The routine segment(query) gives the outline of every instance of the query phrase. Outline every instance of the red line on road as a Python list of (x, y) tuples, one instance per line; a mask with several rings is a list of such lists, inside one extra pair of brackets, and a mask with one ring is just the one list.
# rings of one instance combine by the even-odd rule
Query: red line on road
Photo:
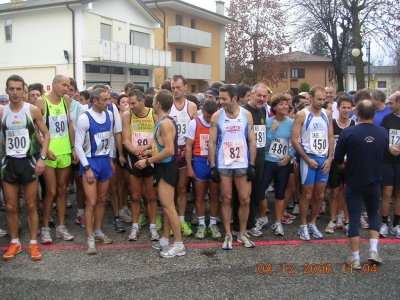
[[(319, 240), (311, 240), (310, 242), (306, 242), (301, 240), (270, 241), (259, 241), (255, 242), (256, 245), (261, 247), (268, 246), (291, 245), (319, 244), (330, 244), (349, 243), (348, 239), (323, 239)], [(117, 249), (140, 248), (151, 248), (151, 244), (133, 244), (102, 244), (97, 246), (98, 248), (111, 249)], [(46, 250), (63, 250), (86, 249), (86, 244), (82, 244), (80, 245), (41, 245), (39, 249)], [(222, 244), (222, 242), (212, 242), (208, 243), (185, 243), (185, 247), (199, 248), (208, 247), (220, 247)], [(400, 239), (380, 239), (378, 243), (400, 244)], [(360, 243), (367, 243), (370, 241), (367, 239), (360, 239)], [(4, 251), (8, 250), (8, 246), (0, 247), (0, 250)], [(234, 241), (233, 245), (237, 246), (242, 245), (239, 243)], [(28, 246), (23, 246), (22, 249), (28, 249)]]

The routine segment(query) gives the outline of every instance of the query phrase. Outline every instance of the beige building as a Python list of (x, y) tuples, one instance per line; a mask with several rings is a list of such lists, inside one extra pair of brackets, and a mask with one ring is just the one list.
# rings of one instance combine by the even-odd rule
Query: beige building
[(310, 88), (315, 85), (320, 85), (324, 86), (331, 85), (336, 86), (336, 77), (331, 59), (298, 51), (291, 52), (290, 52), (281, 56), (284, 61), (289, 63), (290, 65), (286, 72), (282, 72), (282, 79), (278, 86), (273, 87), (272, 90), (274, 93), (278, 93), (284, 90), (292, 90), (294, 94), (298, 94), (298, 89), (301, 83), (306, 82), (310, 85)]
[(172, 60), (170, 68), (160, 68), (156, 70), (155, 74), (156, 85), (158, 86), (164, 79), (169, 78), (176, 74), (182, 75), (188, 79), (188, 92), (196, 93), (205, 91), (212, 82), (225, 80), (225, 25), (232, 24), (236, 21), (224, 16), (224, 1), (216, 1), (216, 12), (209, 11), (179, 0), (158, 0), (156, 1), (145, 1), (146, 4), (152, 11), (164, 24), (164, 28), (155, 30), (155, 47), (158, 49), (171, 52)]

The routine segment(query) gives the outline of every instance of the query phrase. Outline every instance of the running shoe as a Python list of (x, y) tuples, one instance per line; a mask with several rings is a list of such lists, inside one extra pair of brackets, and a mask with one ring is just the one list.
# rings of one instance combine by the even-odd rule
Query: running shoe
[(96, 234), (93, 235), (95, 240), (95, 241), (100, 242), (104, 244), (109, 244), (113, 243), (113, 239), (109, 238), (101, 231), (100, 233), (96, 235)]
[(222, 247), (223, 250), (230, 250), (234, 249), (232, 247), (232, 236), (226, 236), (223, 244)]
[(298, 233), (300, 237), (300, 239), (304, 240), (305, 241), (310, 241), (310, 238), (307, 226), (300, 226)]
[(349, 224), (345, 224), (343, 227), (343, 232), (344, 232), (346, 236), (348, 236), (348, 232)]
[(41, 231), (41, 243), (44, 244), (52, 244), (52, 239), (50, 235), (50, 229), (48, 228), (42, 228)]
[(161, 238), (160, 237), (158, 233), (156, 228), (150, 228), (149, 235), (150, 233), (150, 240), (153, 241), (157, 241)]
[(5, 237), (7, 235), (7, 231), (6, 231), (2, 229), (0, 229), (0, 237)]
[(160, 256), (164, 258), (172, 258), (176, 256), (183, 256), (186, 254), (185, 247), (181, 248), (179, 248), (175, 246), (172, 246), (167, 249), (163, 250), (160, 252)]
[(291, 198), (286, 208), (287, 209), (293, 209), (294, 203), (293, 199)]
[(281, 220), (281, 222), (282, 224), (289, 225), (293, 223), (293, 220), (292, 220), (285, 216), (283, 216)]
[(71, 202), (67, 200), (66, 207), (67, 208), (72, 208), (72, 203)]
[(360, 221), (360, 227), (364, 229), (368, 229), (369, 227), (369, 225), (364, 216), (361, 216)]
[(125, 232), (124, 224), (123, 224), (121, 219), (120, 218), (116, 218), (113, 223), (114, 225), (114, 227), (118, 233), (122, 233)]
[(284, 230), (282, 224), (279, 222), (278, 224), (277, 222), (273, 224), (271, 228), (274, 230), (274, 234), (277, 236), (284, 236)]
[(370, 250), (369, 253), (368, 261), (370, 261), (374, 263), (379, 264), (383, 263), (383, 261), (380, 257), (376, 251), (374, 251)]
[(217, 221), (217, 224), (221, 224), (222, 222), (222, 217), (220, 214), (216, 217)]
[(290, 213), (286, 210), (285, 209), (283, 216), (288, 218), (292, 220), (295, 220), (296, 218), (296, 216)]
[(313, 234), (313, 238), (314, 237), (318, 239), (322, 239), (323, 238), (323, 234), (317, 229), (316, 225), (309, 224), (308, 226), (309, 232)]
[(157, 231), (161, 230), (163, 228), (163, 224), (162, 213), (158, 212), (156, 219), (156, 227)]
[(336, 227), (339, 229), (342, 229), (344, 225), (344, 217), (341, 213), (340, 215), (337, 215)]
[(87, 241), (87, 254), (92, 255), (94, 255), (98, 253), (95, 245), (95, 241), (94, 239)]
[(400, 238), (400, 225), (395, 226), (393, 229), (392, 227), (391, 234), (396, 236), (396, 238)]
[(152, 248), (153, 248), (160, 251), (167, 251), (169, 249), (169, 245), (168, 244), (166, 245), (161, 245), (160, 241), (157, 241), (152, 243)]
[(292, 211), (293, 215), (299, 215), (299, 204), (297, 203), (295, 203)]
[(138, 237), (138, 229), (136, 227), (132, 227), (134, 228), (131, 228), (131, 231), (129, 235), (129, 241), (137, 241)]
[(193, 232), (191, 228), (191, 226), (189, 222), (183, 222), (181, 225), (181, 229), (184, 236), (190, 236), (194, 233)]
[(3, 256), (3, 260), (10, 260), (14, 258), (18, 254), (22, 251), (22, 247), (20, 243), (19, 245), (15, 243), (10, 243), (10, 247), (9, 248), (5, 253)]
[(256, 228), (252, 228), (248, 230), (247, 229), (247, 233), (253, 236), (253, 237), (257, 237), (262, 236), (263, 233), (255, 227)]
[(0, 211), (6, 211), (6, 206), (4, 201), (0, 201)]
[(127, 211), (121, 210), (119, 212), (119, 219), (123, 222), (128, 223), (132, 223), (132, 217), (125, 212)]
[(237, 238), (237, 240), (238, 242), (243, 244), (246, 248), (254, 248), (255, 246), (255, 245), (248, 237), (247, 238), (245, 234), (241, 235), (240, 234)]
[(388, 234), (388, 225), (386, 223), (382, 223), (380, 227), (379, 236), (383, 238), (386, 238)]
[(195, 235), (195, 238), (200, 239), (204, 239), (206, 234), (206, 227), (204, 225), (200, 225), (197, 227), (197, 231)]
[(75, 223), (79, 225), (83, 228), (85, 228), (85, 220), (84, 216), (80, 215), (77, 215), (76, 220), (75, 218)]
[(139, 230), (142, 226), (146, 225), (147, 222), (145, 216), (142, 214), (140, 214), (138, 220), (138, 222)]
[(191, 225), (198, 225), (199, 223), (199, 221), (197, 213), (193, 213), (192, 219), (191, 221)]
[(337, 228), (336, 225), (336, 223), (331, 220), (325, 230), (325, 232), (329, 234), (333, 234), (335, 229)]
[[(240, 237), (238, 236), (240, 235), (239, 231), (237, 231), (233, 230), (232, 232), (232, 236)], [(250, 238), (250, 236), (247, 231), (246, 231), (244, 235), (248, 238)]]
[(70, 234), (65, 226), (58, 226), (56, 230), (56, 236), (57, 238), (61, 238), (66, 241), (72, 241), (74, 240), (74, 236)]
[(69, 183), (67, 190), (67, 194), (74, 194), (76, 191), (75, 186), (70, 184)]
[(270, 214), (270, 211), (267, 207), (266, 212), (266, 214)]
[(37, 261), (38, 261), (42, 259), (42, 255), (38, 248), (38, 244), (36, 243), (30, 243), (29, 248), (29, 250), (32, 260)]
[(357, 260), (352, 257), (354, 256), (349, 256), (347, 260), (347, 264), (350, 265), (351, 265), (353, 270), (361, 270), (361, 267), (360, 260)]
[(267, 216), (263, 217), (258, 218), (255, 225), (258, 230), (261, 230), (263, 227), (267, 227), (269, 223), (268, 218)]
[(324, 201), (323, 200), (322, 204), (319, 214), (326, 214), (326, 202)]
[(49, 226), (55, 226), (55, 221), (54, 220), (50, 215), (49, 220)]
[(124, 206), (123, 209), (124, 212), (131, 217), (132, 217), (131, 210), (126, 206)]
[(217, 239), (221, 237), (221, 234), (218, 227), (216, 226), (218, 225), (209, 225), (208, 230), (209, 233), (211, 234), (212, 238)]

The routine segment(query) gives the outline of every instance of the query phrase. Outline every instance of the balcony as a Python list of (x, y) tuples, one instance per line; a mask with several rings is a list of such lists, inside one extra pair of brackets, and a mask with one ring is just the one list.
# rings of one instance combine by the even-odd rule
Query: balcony
[(206, 32), (182, 26), (168, 26), (168, 43), (170, 43), (198, 48), (211, 48), (212, 44), (212, 37), (211, 33)]
[(172, 62), (171, 66), (168, 70), (168, 76), (170, 79), (173, 75), (177, 74), (182, 75), (187, 79), (193, 79), (206, 80), (211, 79), (212, 75), (211, 74), (212, 70), (211, 65), (197, 64), (193, 63), (181, 62)]
[(100, 61), (111, 62), (135, 65), (151, 67), (171, 67), (171, 52), (148, 48), (105, 40), (92, 40), (83, 42), (83, 61)]

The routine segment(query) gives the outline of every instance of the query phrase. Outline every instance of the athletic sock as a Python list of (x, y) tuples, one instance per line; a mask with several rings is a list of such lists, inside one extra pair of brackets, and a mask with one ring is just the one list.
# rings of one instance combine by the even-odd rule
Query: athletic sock
[(169, 245), (169, 239), (167, 239), (163, 237), (160, 239), (160, 243), (162, 246)]
[(37, 244), (37, 240), (30, 240), (30, 244)]
[(138, 223), (132, 223), (132, 229), (135, 228), (138, 230), (139, 228), (138, 227)]
[(181, 224), (185, 222), (185, 216), (179, 216)]
[(20, 245), (20, 241), (18, 237), (17, 239), (11, 239), (11, 243), (15, 244)]
[(376, 239), (370, 239), (370, 251), (373, 251), (378, 252), (377, 248), (378, 246), (378, 241), (380, 240)]
[(217, 217), (214, 217), (210, 216), (210, 225), (216, 225), (217, 223)]
[(82, 216), (84, 216), (84, 209), (78, 209), (78, 211), (77, 215)]
[(200, 226), (205, 226), (205, 216), (199, 217), (201, 216), (198, 217), (199, 223)]
[(393, 227), (397, 227), (395, 226), (399, 225), (400, 217), (400, 215), (398, 215), (394, 214)]
[(99, 235), (101, 233), (101, 229), (94, 229), (94, 235)]
[(94, 241), (94, 237), (92, 236), (87, 238), (87, 242)]
[(184, 247), (183, 242), (174, 242), (174, 246), (178, 248), (178, 249), (182, 249)]
[(390, 216), (382, 216), (382, 223), (386, 223), (384, 224), (388, 225), (388, 217)]
[(352, 252), (352, 256), (354, 260), (360, 260), (359, 251), (355, 251), (357, 252)]
[(150, 230), (156, 228), (156, 224), (151, 224), (150, 222)]

